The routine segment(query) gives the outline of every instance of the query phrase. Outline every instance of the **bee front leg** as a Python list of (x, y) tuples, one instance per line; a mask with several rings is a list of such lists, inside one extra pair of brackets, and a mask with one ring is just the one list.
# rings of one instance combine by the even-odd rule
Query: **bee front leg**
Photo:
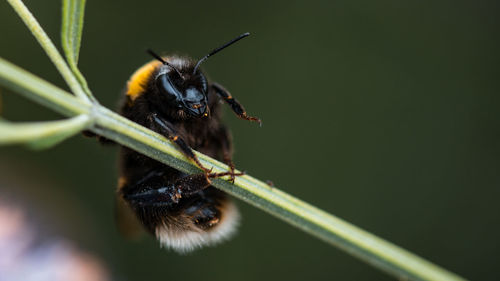
[(204, 172), (206, 179), (210, 182), (209, 178), (217, 178), (225, 176), (234, 176), (234, 169), (228, 172), (212, 173), (212, 169), (209, 169), (202, 165), (198, 158), (194, 153), (193, 149), (178, 135), (173, 125), (159, 116), (155, 112), (149, 116), (150, 121), (155, 128), (159, 128), (159, 132), (161, 132), (177, 145), (185, 156), (195, 162), (199, 168), (201, 168)]
[(217, 83), (212, 83), (211, 85), (212, 89), (230, 105), (234, 113), (240, 118), (245, 120), (254, 121), (259, 123), (259, 125), (263, 125), (260, 119), (256, 117), (248, 116), (244, 108), (243, 107), (226, 89), (219, 84)]

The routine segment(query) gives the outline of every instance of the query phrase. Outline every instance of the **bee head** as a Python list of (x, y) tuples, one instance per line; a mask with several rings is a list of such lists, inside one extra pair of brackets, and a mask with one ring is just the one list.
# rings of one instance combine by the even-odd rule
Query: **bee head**
[(185, 66), (193, 65), (188, 63), (182, 64), (187, 59), (174, 59), (170, 62), (164, 61), (164, 65), (160, 69), (155, 79), (155, 85), (162, 96), (167, 99), (169, 104), (183, 111), (186, 115), (197, 118), (207, 117), (209, 113), (207, 91), (207, 81), (204, 75), (199, 70), (195, 73), (190, 72), (193, 69)]
[(207, 82), (206, 78), (198, 68), (208, 58), (245, 37), (249, 36), (248, 32), (240, 35), (219, 47), (213, 50), (199, 60), (195, 64), (188, 59), (178, 58), (174, 57), (168, 60), (161, 57), (151, 50), (148, 50), (148, 53), (158, 60), (163, 63), (155, 79), (155, 84), (160, 93), (166, 97), (169, 104), (174, 106), (181, 110), (188, 116), (198, 118), (203, 117), (207, 117), (209, 113), (207, 91)]

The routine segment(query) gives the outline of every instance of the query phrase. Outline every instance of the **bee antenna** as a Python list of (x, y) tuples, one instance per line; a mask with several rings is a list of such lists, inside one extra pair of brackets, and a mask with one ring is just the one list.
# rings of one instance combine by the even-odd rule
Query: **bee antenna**
[(181, 72), (174, 66), (166, 61), (160, 56), (152, 50), (151, 49), (147, 49), (146, 52), (156, 59), (163, 63), (163, 64), (168, 66), (175, 70), (180, 77), (184, 80), (184, 78)]
[(193, 74), (196, 73), (196, 72), (198, 68), (201, 64), (202, 63), (211, 56), (217, 53), (227, 47), (231, 45), (245, 37), (249, 36), (250, 34), (251, 33), (247, 32), (240, 35), (226, 43), (219, 47), (213, 50), (208, 54), (199, 60), (196, 65), (193, 71)]

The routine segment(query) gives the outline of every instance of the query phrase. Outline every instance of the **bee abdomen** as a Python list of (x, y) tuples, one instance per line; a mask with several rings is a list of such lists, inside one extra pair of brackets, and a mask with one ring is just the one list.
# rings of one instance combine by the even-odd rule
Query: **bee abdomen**
[(201, 247), (206, 246), (214, 245), (229, 239), (236, 231), (239, 221), (240, 215), (234, 203), (227, 198), (224, 198), (224, 203), (218, 206), (214, 205), (206, 205), (189, 214), (190, 210), (186, 209), (181, 216), (176, 217), (177, 223), (167, 220), (157, 226), (155, 230), (156, 237), (160, 242), (162, 246), (169, 248), (181, 253), (186, 253)]

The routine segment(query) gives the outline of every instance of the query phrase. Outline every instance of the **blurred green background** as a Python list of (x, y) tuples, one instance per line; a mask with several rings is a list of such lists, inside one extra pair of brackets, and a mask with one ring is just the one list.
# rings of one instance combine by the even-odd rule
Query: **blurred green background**
[[(403, 247), (467, 278), (478, 280), (497, 280), (500, 245), (500, 212), (499, 51), (499, 5), (497, 1), (272, 1), (96, 1), (88, 0), (79, 66), (95, 95), (106, 106), (115, 108), (126, 80), (135, 69), (151, 59), (143, 50), (150, 47), (160, 52), (184, 54), (199, 58), (215, 47), (238, 34), (249, 30), (251, 36), (207, 61), (202, 67), (211, 79), (225, 85), (245, 106), (249, 112), (263, 119), (263, 127), (239, 120), (226, 108), (225, 119), (232, 129), (236, 151), (234, 158), (237, 167), (263, 180), (272, 180), (277, 187)], [(244, 219), (235, 239), (213, 248), (208, 248), (183, 256), (159, 248), (158, 243), (149, 236), (138, 242), (127, 241), (116, 231), (114, 219), (114, 193), (117, 174), (117, 147), (103, 147), (93, 140), (78, 136), (54, 148), (38, 153), (19, 147), (0, 147), (0, 194), (8, 194), (49, 218), (42, 228), (75, 241), (79, 246), (99, 256), (118, 280), (393, 280), (389, 276), (306, 234), (242, 202), (238, 202)], [(8, 4), (4, 0), (0, 4), (0, 56), (63, 88), (67, 87), (40, 47)], [(3, 117), (15, 121), (59, 119), (58, 115), (2, 88)], [(33, 1), (24, 1), (59, 47), (60, 1)]]

